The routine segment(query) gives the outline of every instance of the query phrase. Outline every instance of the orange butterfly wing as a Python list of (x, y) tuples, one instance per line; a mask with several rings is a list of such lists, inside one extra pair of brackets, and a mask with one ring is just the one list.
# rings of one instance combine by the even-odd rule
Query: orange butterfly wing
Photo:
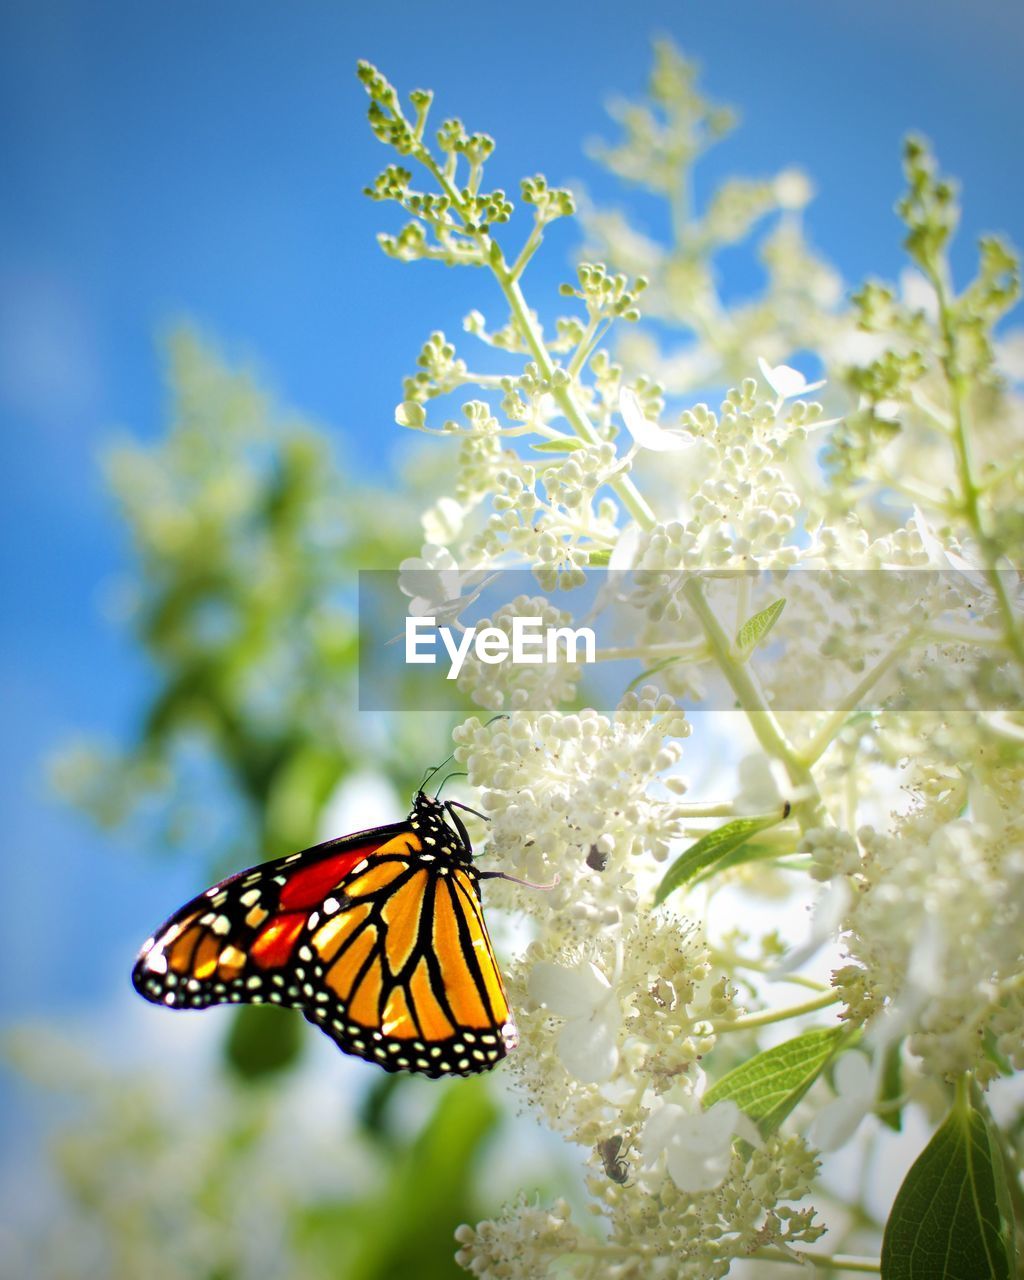
[(473, 1073), (491, 1068), (517, 1043), (514, 1023), (481, 910), (474, 869), (470, 866), (428, 866), (382, 851), (346, 883), (338, 911), (313, 931), (309, 940), (310, 968), (301, 975), (314, 989), (313, 1005), (305, 1013), (344, 1049), (394, 1070), (409, 1070), (433, 1075)]
[(436, 856), (427, 848), (443, 841), (449, 856), (454, 832), (435, 815), (415, 811), (408, 822), (360, 833), (237, 874), (182, 907), (144, 946), (132, 974), (135, 987), (148, 1001), (178, 1008), (201, 1008), (218, 1003), (273, 1003), (298, 1009), (345, 1051), (378, 1063), (387, 1070), (408, 1070), (433, 1075), (476, 1073), (494, 1066), (516, 1043), (515, 1027), (482, 913), (476, 872), (464, 846), (465, 860)]
[(146, 999), (174, 1007), (201, 1008), (217, 1003), (262, 1001), (263, 976), (288, 964), (310, 913), (355, 865), (407, 828), (401, 823), (335, 840), (239, 873), (210, 888), (177, 911), (143, 946), (132, 974), (133, 984)]

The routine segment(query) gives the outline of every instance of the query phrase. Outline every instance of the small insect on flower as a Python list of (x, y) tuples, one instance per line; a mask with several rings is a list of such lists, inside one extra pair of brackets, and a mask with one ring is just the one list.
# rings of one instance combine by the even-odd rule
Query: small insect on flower
[(433, 1077), (471, 1074), (491, 1069), (517, 1045), (517, 1032), (482, 913), (479, 881), (505, 875), (475, 869), (469, 835), (456, 810), (467, 806), (429, 796), (419, 789), (407, 820), (345, 836), (239, 873), (207, 890), (177, 911), (143, 947), (132, 974), (135, 989), (149, 1001), (178, 1009), (200, 1009), (216, 1004), (269, 1003), (298, 1010), (346, 1052), (377, 1063), (389, 1072), (405, 1070)]
[(597, 844), (591, 844), (585, 861), (587, 866), (595, 871), (602, 872), (607, 868), (609, 857), (608, 853), (600, 849)]
[(630, 1170), (629, 1166), (623, 1157), (628, 1150), (628, 1146), (623, 1150), (623, 1135), (615, 1134), (608, 1138), (601, 1140), (597, 1145), (596, 1150), (602, 1162), (606, 1175), (614, 1182), (623, 1185), (627, 1182)]

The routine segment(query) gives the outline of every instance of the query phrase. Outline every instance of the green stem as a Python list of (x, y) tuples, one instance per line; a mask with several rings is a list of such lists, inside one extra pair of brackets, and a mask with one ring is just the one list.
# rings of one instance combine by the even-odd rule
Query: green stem
[[(460, 386), (475, 386), (483, 389), (502, 390), (503, 375), (489, 375), (469, 372), (463, 376), (453, 375), (450, 379), (450, 384), (452, 388)], [(447, 384), (445, 390), (449, 389)]]
[(962, 1073), (957, 1078), (955, 1082), (954, 1110), (962, 1121), (968, 1118), (971, 1109), (970, 1086), (970, 1077), (968, 1073)]
[(948, 414), (939, 407), (935, 405), (922, 393), (918, 387), (912, 387), (910, 395), (914, 404), (942, 430), (948, 433), (952, 431), (954, 425)]
[(735, 813), (734, 804), (730, 801), (723, 802), (682, 802), (674, 807), (674, 813), (681, 817), (732, 817)]
[(997, 567), (1000, 549), (987, 532), (979, 500), (981, 491), (975, 478), (967, 410), (968, 380), (958, 367), (956, 352), (956, 323), (950, 298), (950, 290), (942, 264), (930, 264), (928, 273), (937, 297), (943, 346), (941, 361), (949, 387), (952, 405), (952, 437), (961, 495), (962, 511), (978, 543), (984, 564), (984, 575), (995, 595), (1002, 620), (1006, 642), (1020, 665), (1024, 667), (1024, 635), (1017, 621), (1000, 572)]
[(895, 490), (916, 504), (932, 508), (947, 514), (949, 507), (949, 495), (938, 490), (926, 488), (919, 480), (909, 480), (885, 474), (880, 477), (884, 483), (884, 487)]
[[(783, 762), (793, 787), (808, 791), (813, 803), (814, 823), (801, 824), (802, 831), (808, 825), (816, 825), (823, 820), (823, 807), (810, 767), (794, 750), (782, 731), (749, 667), (735, 655), (732, 644), (707, 600), (698, 577), (689, 576), (683, 586), (683, 593), (703, 627), (710, 648), (718, 665), (746, 714), (759, 743), (768, 755)], [(802, 804), (794, 808), (802, 809)]]
[[(417, 150), (417, 157), (440, 185), (479, 246), (483, 261), (489, 265), (504, 295), (512, 316), (542, 374), (550, 383), (555, 400), (578, 437), (591, 444), (600, 443), (600, 438), (592, 424), (574, 400), (569, 381), (556, 378), (556, 366), (528, 309), (514, 268), (508, 266), (498, 244), (487, 234), (471, 224), (464, 211), (460, 194), (451, 178), (437, 165), (428, 149), (421, 145)], [(656, 516), (627, 474), (612, 477), (609, 482), (636, 523), (645, 531), (655, 526)]]
[(570, 378), (574, 378), (578, 376), (591, 352), (601, 325), (601, 316), (592, 316), (584, 333), (567, 367)]
[(850, 714), (854, 711), (871, 688), (884, 676), (894, 663), (908, 648), (914, 637), (910, 636), (902, 639), (867, 672), (800, 753), (802, 760), (808, 765), (815, 763), (825, 751), (842, 728)]
[(838, 992), (830, 991), (801, 1005), (793, 1006), (780, 1010), (768, 1011), (739, 1018), (727, 1023), (715, 1023), (715, 1034), (751, 1029), (784, 1021), (818, 1011), (840, 1002), (842, 998)]
[(518, 280), (541, 243), (543, 238), (543, 224), (539, 218), (535, 218), (535, 222), (528, 238), (510, 270), (512, 278)]
[(573, 366), (577, 371), (582, 369), (589, 361), (600, 343), (611, 328), (613, 321), (606, 319), (603, 323), (603, 327), (599, 327), (585, 347), (581, 346), (577, 351)]
[[(568, 380), (562, 381), (556, 377), (556, 366), (527, 307), (518, 282), (513, 278), (499, 255), (498, 262), (492, 261), (492, 269), (505, 297), (516, 323), (545, 379), (549, 381), (554, 398), (578, 437), (591, 444), (600, 444), (601, 440), (592, 424), (576, 403)], [(610, 486), (615, 490), (632, 517), (643, 530), (650, 530), (656, 523), (656, 516), (628, 475), (618, 475), (609, 479)]]
[[(768, 962), (760, 962), (748, 959), (740, 955), (712, 948), (711, 953), (714, 963), (726, 965), (733, 969), (764, 975), (768, 973), (771, 966)], [(797, 985), (819, 993), (831, 991), (827, 985), (801, 974), (779, 974), (772, 972), (769, 980), (773, 983), (781, 983), (789, 985)]]
[(881, 1274), (880, 1260), (849, 1255), (836, 1255), (832, 1256), (814, 1255), (804, 1251), (799, 1251), (797, 1262), (793, 1255), (782, 1250), (764, 1248), (754, 1252), (751, 1257), (766, 1261), (785, 1263), (791, 1266), (806, 1262), (819, 1269), (830, 1271), (843, 1271), (859, 1273)]
[(823, 992), (829, 990), (825, 985), (812, 979), (800, 974), (787, 974), (773, 977), (773, 981), (783, 983), (802, 986), (808, 989)]
[(1001, 634), (990, 632), (981, 632), (961, 631), (953, 627), (929, 628), (921, 633), (921, 639), (926, 643), (931, 642), (985, 647), (990, 646), (1005, 647), (1005, 637)]

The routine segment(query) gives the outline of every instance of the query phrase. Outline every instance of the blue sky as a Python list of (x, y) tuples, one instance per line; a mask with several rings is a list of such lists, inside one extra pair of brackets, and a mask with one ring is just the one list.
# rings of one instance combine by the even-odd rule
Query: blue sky
[[(726, 173), (766, 174), (795, 162), (811, 172), (820, 193), (807, 219), (815, 241), (853, 283), (869, 272), (894, 276), (902, 264), (892, 204), (900, 188), (899, 140), (912, 127), (932, 137), (945, 168), (965, 183), (967, 234), (999, 228), (1023, 242), (1024, 179), (1019, 162), (1024, 9), (1005, 0), (903, 0), (900, 4), (669, 0), (496, 4), (352, 3), (176, 0), (174, 4), (55, 0), (20, 6), (8, 0), (0, 12), (0, 158), (6, 191), (0, 207), (0, 464), (6, 482), (0, 562), (6, 602), (0, 647), (7, 918), (0, 934), (0, 1011), (21, 1016), (103, 1002), (126, 981), (133, 948), (151, 924), (133, 907), (154, 869), (111, 847), (47, 799), (39, 762), (76, 728), (122, 734), (147, 676), (121, 634), (101, 614), (102, 591), (124, 566), (124, 543), (95, 467), (96, 452), (117, 428), (151, 439), (160, 428), (163, 391), (155, 337), (174, 318), (190, 317), (232, 351), (253, 355), (283, 399), (336, 430), (358, 468), (382, 478), (397, 434), (390, 414), (419, 346), (434, 327), (455, 331), (466, 309), (489, 304), (473, 274), (389, 263), (375, 248), (374, 232), (394, 219), (360, 194), (387, 158), (364, 125), (365, 98), (352, 73), (358, 56), (375, 60), (400, 87), (433, 86), (440, 114), (457, 114), (500, 141), (493, 179), (514, 190), (522, 173), (603, 183), (584, 157), (583, 142), (607, 129), (601, 105), (612, 92), (637, 92), (646, 80), (651, 36), (666, 32), (703, 63), (708, 91), (742, 110), (744, 126), (703, 170), (706, 184)], [(539, 268), (541, 286), (565, 275), (561, 249)], [(52, 919), (63, 942), (43, 946)]]

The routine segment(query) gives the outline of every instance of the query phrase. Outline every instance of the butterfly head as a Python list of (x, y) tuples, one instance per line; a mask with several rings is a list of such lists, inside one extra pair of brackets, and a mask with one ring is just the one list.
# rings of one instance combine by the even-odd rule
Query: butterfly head
[(464, 864), (472, 864), (472, 845), (466, 827), (456, 811), (458, 806), (452, 801), (441, 801), (420, 790), (414, 798), (409, 824), (425, 848), (440, 858)]

